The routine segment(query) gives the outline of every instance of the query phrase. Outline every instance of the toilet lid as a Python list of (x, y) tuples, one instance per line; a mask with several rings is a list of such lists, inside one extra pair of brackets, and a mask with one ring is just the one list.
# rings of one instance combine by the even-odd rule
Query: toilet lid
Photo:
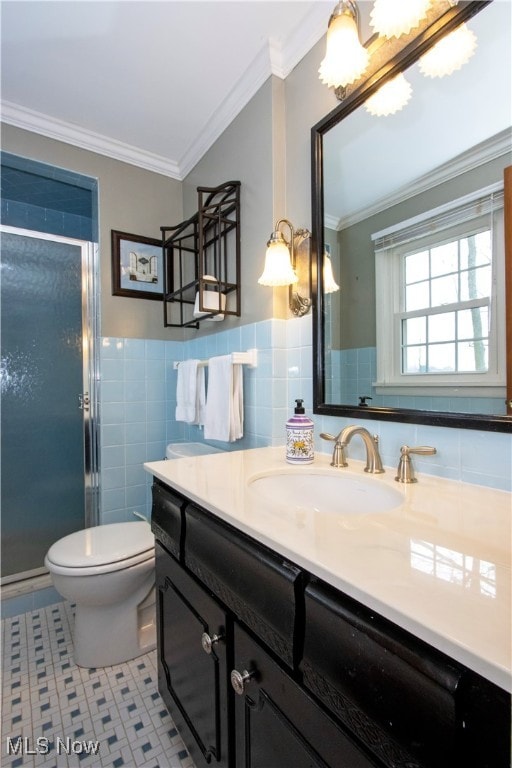
[(57, 565), (71, 568), (92, 567), (114, 563), (119, 563), (148, 551), (148, 555), (153, 555), (154, 547), (154, 538), (149, 525), (145, 522), (136, 522), (107, 524), (81, 530), (64, 537), (51, 546), (47, 555), (48, 560)]

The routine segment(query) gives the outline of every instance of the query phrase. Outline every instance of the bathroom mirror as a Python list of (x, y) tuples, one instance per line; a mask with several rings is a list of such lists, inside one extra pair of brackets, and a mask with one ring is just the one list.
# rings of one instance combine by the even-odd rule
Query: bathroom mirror
[[(507, 357), (506, 328), (507, 293), (511, 293), (510, 277), (506, 288), (504, 275), (512, 271), (511, 247), (505, 252), (503, 230), (510, 227), (503, 200), (504, 169), (511, 164), (511, 6), (507, 1), (486, 2), (432, 3), (438, 15), (402, 44), (371, 40), (366, 43), (373, 54), (367, 75), (348, 89), (343, 102), (312, 129), (312, 195), (314, 412), (321, 414), (508, 432), (512, 431), (511, 384), (506, 382)], [(483, 387), (479, 368), (460, 385), (449, 363), (431, 371), (420, 365), (413, 376), (382, 376), (382, 368), (389, 351), (385, 343), (388, 305), (396, 308), (398, 299), (383, 293), (381, 283), (376, 284), (376, 263), (380, 281), (389, 265), (381, 256), (391, 236), (423, 222), (423, 236), (434, 213), (441, 216), (464, 205), (480, 205), (479, 195), (484, 196), (490, 238), (501, 237), (501, 278), (492, 266), (492, 272), (500, 302), (500, 323), (485, 320), (483, 325), (496, 328), (495, 358), (490, 350), (484, 366), (493, 374)], [(460, 26), (464, 21), (477, 38), (476, 51), (466, 64), (448, 76), (431, 78), (421, 73), (418, 60), (439, 39)], [(384, 117), (368, 113), (364, 102), (397, 73), (404, 73), (413, 90), (409, 101), (402, 110)], [(329, 254), (338, 290), (326, 291), (324, 283), (325, 254)], [(443, 297), (434, 313), (440, 326), (449, 316), (442, 307), (455, 300)], [(394, 342), (390, 345), (399, 368), (405, 359), (402, 347)], [(397, 284), (405, 271), (403, 256), (393, 275)], [(456, 339), (452, 347), (462, 348)]]

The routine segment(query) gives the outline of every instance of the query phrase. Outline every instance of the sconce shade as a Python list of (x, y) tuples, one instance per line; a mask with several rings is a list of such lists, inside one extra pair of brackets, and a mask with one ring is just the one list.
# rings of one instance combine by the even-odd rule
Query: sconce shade
[(368, 51), (360, 43), (357, 24), (357, 10), (353, 3), (341, 0), (334, 10), (329, 21), (326, 46), (326, 54), (319, 68), (319, 76), (321, 81), (329, 87), (344, 87), (354, 81), (363, 74), (368, 65), (369, 57)]
[(374, 94), (366, 100), (365, 105), (366, 110), (371, 114), (375, 116), (387, 116), (395, 113), (402, 109), (411, 97), (412, 92), (412, 88), (410, 84), (402, 74), (399, 75), (386, 83)]
[(333, 293), (339, 290), (339, 286), (336, 282), (334, 278), (332, 268), (332, 264), (330, 258), (327, 253), (324, 253), (323, 266), (323, 290), (325, 294)]
[(477, 46), (477, 37), (465, 24), (462, 25), (442, 39), (419, 60), (420, 71), (426, 76), (433, 78), (448, 75), (461, 68), (472, 56)]
[(284, 286), (293, 284), (298, 282), (298, 277), (292, 266), (290, 256), (290, 250), (284, 239), (279, 232), (274, 232), (267, 244), (267, 248), (265, 260), (264, 270), (258, 281), (259, 284), (269, 286)]
[(430, 0), (375, 0), (373, 9), (370, 15), (370, 24), (377, 33), (389, 38), (394, 36), (398, 38), (402, 35), (407, 33), (419, 24), (419, 23), (426, 15), (427, 10), (430, 4)]

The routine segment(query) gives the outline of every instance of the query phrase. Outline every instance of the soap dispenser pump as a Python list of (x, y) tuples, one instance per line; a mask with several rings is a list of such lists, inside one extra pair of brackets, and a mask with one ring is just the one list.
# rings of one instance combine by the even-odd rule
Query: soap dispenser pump
[(313, 462), (314, 458), (314, 441), (313, 437), (314, 425), (312, 421), (305, 415), (305, 411), (302, 399), (297, 399), (294, 414), (286, 423), (286, 461), (292, 464), (308, 464)]

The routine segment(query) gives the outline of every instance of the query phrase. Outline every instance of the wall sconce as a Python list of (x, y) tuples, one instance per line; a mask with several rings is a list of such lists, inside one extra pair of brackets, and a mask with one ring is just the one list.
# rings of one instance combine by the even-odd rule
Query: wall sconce
[[(305, 244), (309, 239), (311, 235), (307, 229), (299, 229), (295, 231), (292, 224), (286, 219), (281, 219), (276, 224), (267, 244), (264, 271), (258, 280), (259, 284), (273, 287), (289, 285), (289, 305), (293, 314), (300, 317), (306, 314), (311, 306), (311, 284), (309, 243), (306, 249)], [(280, 229), (283, 224), (289, 228), (289, 239), (287, 240)]]
[(419, 60), (420, 71), (426, 76), (433, 78), (452, 74), (456, 70), (460, 69), (472, 56), (477, 46), (477, 37), (464, 23), (462, 25), (442, 39)]
[(369, 56), (368, 51), (361, 44), (359, 37), (359, 16), (357, 5), (350, 0), (340, 0), (334, 9), (329, 20), (327, 35), (326, 53), (319, 69), (319, 77), (328, 87), (343, 88), (360, 77), (368, 66)]
[(335, 280), (333, 273), (331, 260), (326, 250), (323, 258), (323, 292), (327, 294), (333, 293), (341, 289)]
[(419, 24), (421, 20), (425, 17), (431, 0), (385, 0), (375, 0), (373, 9), (370, 15), (370, 24), (377, 33), (389, 38), (394, 36), (398, 38), (402, 35), (406, 34)]
[(395, 113), (401, 110), (410, 99), (412, 92), (412, 86), (401, 73), (394, 78), (383, 85), (370, 97), (366, 100), (364, 105), (366, 110), (371, 114), (375, 116), (387, 116)]

